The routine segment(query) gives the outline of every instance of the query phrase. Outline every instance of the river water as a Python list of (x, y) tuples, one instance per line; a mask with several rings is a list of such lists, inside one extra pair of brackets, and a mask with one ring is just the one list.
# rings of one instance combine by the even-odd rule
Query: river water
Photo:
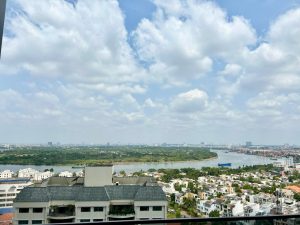
[[(273, 161), (266, 157), (253, 155), (249, 155), (238, 153), (232, 152), (228, 152), (224, 150), (210, 150), (218, 154), (217, 158), (200, 161), (195, 161), (173, 162), (161, 162), (155, 163), (157, 162), (149, 163), (150, 162), (144, 163), (132, 163), (120, 164), (114, 165), (114, 171), (117, 172), (123, 170), (127, 173), (135, 172), (141, 170), (145, 171), (151, 168), (157, 169), (164, 168), (185, 168), (190, 167), (199, 169), (203, 167), (217, 167), (219, 163), (232, 163), (232, 168), (236, 168), (240, 166), (247, 165), (256, 165), (269, 164), (273, 162)], [(47, 165), (47, 166), (41, 165), (43, 166), (27, 165), (0, 165), (0, 171), (7, 169), (9, 169), (15, 172), (20, 169), (29, 168), (29, 167), (40, 171), (47, 169), (53, 168), (55, 173), (59, 173), (59, 172), (67, 170), (73, 172), (80, 170), (79, 168), (75, 169), (70, 166), (51, 166)]]

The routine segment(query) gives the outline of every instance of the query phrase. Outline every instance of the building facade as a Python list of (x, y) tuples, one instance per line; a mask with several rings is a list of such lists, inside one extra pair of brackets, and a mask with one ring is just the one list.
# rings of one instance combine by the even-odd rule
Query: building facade
[[(52, 223), (75, 222), (90, 222), (120, 220), (151, 219), (162, 219), (167, 217), (167, 200), (162, 188), (152, 182), (147, 183), (147, 181), (143, 182), (130, 184), (124, 179), (114, 179), (118, 182), (113, 183), (112, 171), (107, 167), (94, 167), (85, 169), (85, 177), (83, 183), (75, 182), (70, 186), (45, 185), (25, 188), (17, 197), (14, 203), (14, 217), (13, 224), (17, 225), (22, 224), (39, 224)], [(56, 181), (64, 177), (56, 177)]]
[(31, 179), (21, 178), (11, 178), (7, 179), (0, 179), (0, 214), (3, 214), (12, 212), (13, 206), (13, 202), (19, 192), (25, 187), (32, 184), (33, 183), (29, 180)]

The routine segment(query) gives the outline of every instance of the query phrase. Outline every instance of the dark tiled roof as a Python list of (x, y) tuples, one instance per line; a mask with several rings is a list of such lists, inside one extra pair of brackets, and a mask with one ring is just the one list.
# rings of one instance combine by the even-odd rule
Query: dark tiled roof
[(105, 186), (105, 188), (110, 200), (128, 200), (132, 199), (133, 200), (139, 188), (141, 188), (141, 186), (137, 185), (121, 185), (115, 186), (117, 185), (113, 185), (109, 186)]
[(73, 200), (77, 198), (75, 197), (79, 194), (80, 188), (76, 187), (68, 186), (52, 186), (46, 188), (50, 199), (53, 200)]
[(117, 183), (122, 184), (123, 184), (130, 185), (128, 184), (137, 185), (143, 185), (150, 186), (157, 185), (156, 181), (154, 177), (146, 176), (130, 176), (126, 177), (113, 177), (113, 183), (119, 182)]
[(25, 187), (16, 197), (14, 201), (17, 202), (48, 202), (49, 200), (49, 198), (48, 193), (46, 188), (36, 187), (35, 188), (29, 187)]
[(82, 187), (81, 191), (76, 198), (76, 201), (109, 201), (109, 198), (104, 187)]
[(165, 194), (162, 189), (161, 187), (157, 186), (141, 186), (137, 192), (135, 196), (135, 201), (165, 201), (167, 200)]
[(166, 197), (161, 187), (157, 186), (151, 186), (129, 185), (109, 185), (111, 186), (97, 187), (71, 186), (60, 186), (38, 187), (27, 187), (22, 190), (16, 197), (15, 202), (47, 202), (53, 200), (64, 200), (87, 201), (98, 201), (121, 200), (150, 201), (166, 201)]

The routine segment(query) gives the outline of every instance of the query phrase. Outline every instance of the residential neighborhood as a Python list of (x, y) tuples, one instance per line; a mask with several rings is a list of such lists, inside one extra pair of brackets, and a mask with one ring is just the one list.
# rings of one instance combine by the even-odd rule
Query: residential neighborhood
[(244, 172), (237, 174), (222, 174), (214, 176), (210, 175), (200, 176), (196, 179), (186, 178), (182, 172), (181, 174), (183, 177), (172, 179), (168, 182), (163, 182), (165, 173), (157, 173), (155, 174), (169, 199), (169, 217), (180, 217), (184, 216), (197, 217), (218, 217), (275, 215), (298, 214), (300, 211), (300, 199), (299, 172), (293, 168), (278, 168), (272, 166), (269, 170), (264, 170), (248, 172)]

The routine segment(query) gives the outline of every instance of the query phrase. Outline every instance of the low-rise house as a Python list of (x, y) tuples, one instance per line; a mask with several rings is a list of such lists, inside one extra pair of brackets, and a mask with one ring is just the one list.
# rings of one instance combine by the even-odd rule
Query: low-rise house
[(175, 203), (179, 204), (183, 204), (183, 199), (184, 197), (182, 193), (175, 193)]
[(59, 173), (59, 177), (73, 177), (73, 173), (68, 171), (64, 171)]
[(230, 202), (225, 202), (223, 208), (223, 216), (225, 217), (242, 216), (244, 215), (244, 207), (241, 201), (232, 201)]
[(260, 206), (260, 205), (256, 203), (249, 203), (245, 205), (244, 208), (244, 216), (257, 216), (255, 215), (259, 212)]
[(217, 206), (214, 201), (208, 200), (200, 200), (199, 202), (198, 200), (197, 206), (197, 210), (201, 213), (207, 216), (209, 215), (209, 213), (215, 210), (217, 210)]
[(275, 207), (276, 207), (276, 204), (274, 203), (263, 203), (265, 204), (260, 204), (260, 208), (257, 214), (259, 216), (267, 215), (270, 214), (271, 210)]
[(207, 200), (208, 196), (209, 196), (206, 192), (202, 191), (199, 191), (198, 194), (199, 199), (202, 200)]
[(51, 177), (55, 174), (54, 173), (49, 171), (44, 171), (46, 172), (39, 172), (33, 175), (35, 176), (33, 178), (35, 181), (39, 181), (50, 178)]
[(36, 170), (31, 168), (25, 168), (27, 169), (22, 169), (18, 171), (18, 177), (23, 178), (34, 178), (37, 173), (38, 175), (39, 171)]
[(4, 179), (8, 178), (12, 178), (12, 177), (14, 173), (12, 171), (8, 170), (3, 170), (5, 171), (0, 172), (0, 178)]

